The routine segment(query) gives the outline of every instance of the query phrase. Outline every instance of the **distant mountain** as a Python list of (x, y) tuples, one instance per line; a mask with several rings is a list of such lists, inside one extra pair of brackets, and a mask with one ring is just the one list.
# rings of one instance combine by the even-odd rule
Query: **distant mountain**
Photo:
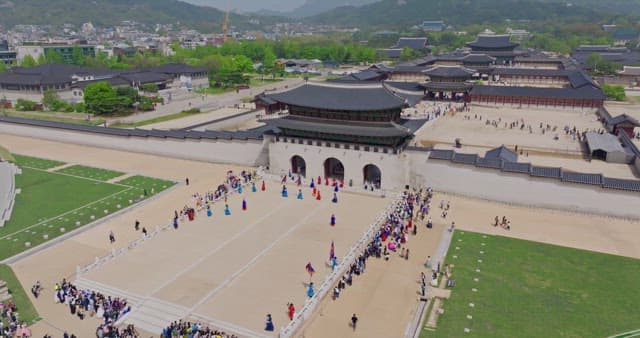
[(615, 13), (636, 16), (640, 16), (640, 0), (611, 0), (607, 1), (599, 0), (574, 0), (570, 1), (564, 0), (542, 0), (540, 1), (551, 2), (564, 3), (593, 8), (595, 9), (602, 10)]
[[(156, 24), (179, 23), (206, 31), (219, 31), (224, 13), (216, 8), (199, 6), (176, 0), (0, 0), (0, 23), (5, 27), (11, 27), (18, 24), (31, 24), (59, 26), (66, 23), (79, 24), (90, 22), (99, 26), (112, 26), (120, 23), (124, 20), (131, 20), (152, 26)], [(233, 15), (231, 19), (233, 25), (240, 27), (251, 27), (249, 16)]]
[(294, 17), (305, 17), (314, 15), (318, 14), (340, 7), (349, 6), (356, 7), (374, 3), (381, 0), (306, 0), (303, 5), (290, 12), (284, 14), (284, 15)]
[(341, 7), (307, 18), (307, 22), (319, 24), (334, 24), (346, 27), (393, 28), (400, 28), (419, 24), (425, 20), (443, 20), (448, 24), (461, 25), (504, 22), (506, 19), (517, 20), (548, 21), (570, 22), (574, 21), (591, 22), (595, 20), (601, 20), (610, 13), (588, 7), (555, 2), (543, 2), (535, 0), (384, 0), (374, 3), (359, 7)]

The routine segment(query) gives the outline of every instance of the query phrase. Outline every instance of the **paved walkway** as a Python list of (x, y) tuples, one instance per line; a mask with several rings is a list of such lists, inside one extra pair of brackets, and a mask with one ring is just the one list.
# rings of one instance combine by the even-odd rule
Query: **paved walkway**
[(184, 98), (179, 100), (175, 100), (163, 105), (158, 105), (154, 111), (140, 113), (122, 118), (115, 119), (124, 123), (133, 123), (151, 119), (176, 113), (193, 108), (197, 108), (204, 112), (208, 112), (237, 104), (241, 104), (243, 99), (248, 97), (252, 98), (257, 95), (269, 89), (277, 88), (278, 90), (297, 85), (305, 80), (298, 78), (290, 78), (282, 81), (238, 91), (240, 92), (230, 92), (213, 95), (204, 95), (195, 93), (185, 94)]

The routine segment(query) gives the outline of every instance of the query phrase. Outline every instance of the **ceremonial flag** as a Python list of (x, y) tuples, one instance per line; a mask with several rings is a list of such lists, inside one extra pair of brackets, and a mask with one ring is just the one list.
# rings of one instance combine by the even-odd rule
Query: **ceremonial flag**
[(310, 262), (309, 261), (305, 268), (308, 273), (309, 273), (310, 277), (312, 277), (315, 272), (315, 270), (312, 266)]
[(335, 256), (335, 254), (334, 241), (331, 242), (330, 253), (330, 260), (332, 260)]

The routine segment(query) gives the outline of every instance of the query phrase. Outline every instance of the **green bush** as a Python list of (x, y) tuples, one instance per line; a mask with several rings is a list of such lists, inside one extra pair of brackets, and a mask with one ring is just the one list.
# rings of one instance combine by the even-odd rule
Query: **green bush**
[(24, 99), (18, 99), (16, 103), (16, 109), (20, 111), (35, 111), (37, 107), (37, 103), (36, 102)]
[(153, 83), (148, 83), (150, 84), (144, 84), (142, 87), (143, 91), (148, 92), (157, 93), (159, 90), (159, 88), (157, 84)]
[(612, 85), (604, 84), (602, 87), (603, 90), (608, 99), (611, 99), (617, 101), (624, 101), (626, 100), (626, 96), (625, 91), (623, 86), (617, 85)]

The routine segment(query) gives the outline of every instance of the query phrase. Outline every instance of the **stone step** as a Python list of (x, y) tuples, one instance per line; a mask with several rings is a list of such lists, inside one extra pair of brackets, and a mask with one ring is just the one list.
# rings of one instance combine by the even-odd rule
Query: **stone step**
[(142, 302), (142, 297), (133, 293), (116, 288), (102, 283), (80, 277), (74, 283), (78, 288), (90, 290), (98, 292), (106, 296), (116, 297), (120, 298), (124, 298), (132, 307), (134, 307)]
[(185, 307), (155, 298), (148, 298), (140, 306), (134, 309), (124, 320), (127, 323), (132, 324), (154, 334), (160, 334), (164, 328), (174, 321), (184, 319), (190, 310)]
[(256, 332), (241, 326), (220, 320), (208, 317), (203, 315), (197, 314), (193, 314), (187, 319), (194, 321), (199, 322), (213, 329), (224, 331), (228, 333), (234, 334), (240, 338), (266, 338), (271, 337), (262, 333)]
[(139, 328), (153, 334), (161, 334), (163, 329), (167, 327), (172, 322), (180, 318), (173, 319), (171, 320), (158, 318), (146, 313), (136, 310), (134, 310), (126, 316), (123, 320), (125, 323), (132, 324), (137, 328)]

